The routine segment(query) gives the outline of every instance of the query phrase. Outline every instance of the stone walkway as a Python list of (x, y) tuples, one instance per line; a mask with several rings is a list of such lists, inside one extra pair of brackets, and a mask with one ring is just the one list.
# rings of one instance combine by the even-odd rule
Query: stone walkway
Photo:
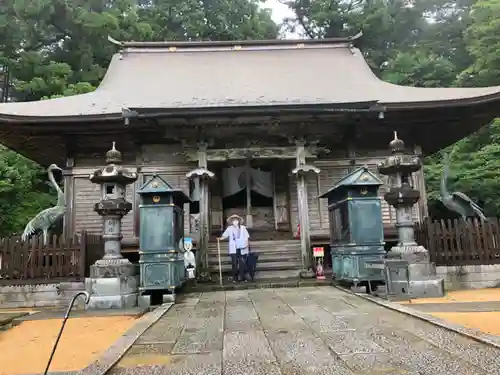
[(383, 375), (479, 375), (500, 373), (500, 351), (457, 334), (377, 305), (361, 298), (330, 287), (314, 287), (310, 288), (216, 292), (188, 296), (174, 306), (153, 326), (146, 331), (110, 373), (114, 375), (137, 374), (208, 375), (314, 375), (318, 374), (347, 375), (360, 374)]

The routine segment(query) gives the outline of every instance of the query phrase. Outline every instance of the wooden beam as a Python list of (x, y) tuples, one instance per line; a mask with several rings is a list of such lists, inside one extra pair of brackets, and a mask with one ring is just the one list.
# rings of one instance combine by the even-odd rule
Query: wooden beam
[[(206, 161), (223, 161), (234, 160), (257, 159), (296, 159), (297, 148), (293, 147), (252, 147), (248, 148), (218, 149), (206, 150), (203, 157), (206, 157)], [(307, 147), (302, 151), (305, 158), (316, 158), (320, 153), (330, 151), (322, 147)], [(200, 157), (199, 150), (186, 150), (177, 154), (186, 156), (187, 161), (198, 161)]]

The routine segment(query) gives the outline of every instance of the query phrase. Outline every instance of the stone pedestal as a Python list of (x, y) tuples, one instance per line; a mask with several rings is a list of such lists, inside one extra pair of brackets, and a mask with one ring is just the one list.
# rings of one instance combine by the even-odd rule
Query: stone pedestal
[(394, 256), (402, 259), (408, 261), (409, 287), (409, 294), (410, 298), (425, 298), (440, 297), (444, 296), (444, 279), (436, 276), (436, 268), (434, 263), (430, 262), (428, 251), (422, 246), (416, 244), (409, 246), (396, 246), (391, 249), (389, 256)]
[(416, 191), (406, 187), (387, 193), (386, 200), (395, 207), (396, 213), (399, 242), (396, 246), (392, 247), (388, 255), (390, 257), (397, 257), (408, 262), (409, 288), (409, 294), (410, 298), (423, 298), (440, 297), (444, 296), (444, 279), (437, 277), (435, 264), (430, 262), (429, 251), (422, 246), (417, 244), (414, 239), (414, 225), (412, 215), (412, 206), (417, 201), (419, 196)]
[(137, 266), (131, 263), (126, 259), (121, 259), (114, 261), (99, 261), (94, 265), (90, 267), (90, 277), (85, 280), (85, 290), (90, 293), (90, 301), (86, 309), (123, 309), (132, 308), (137, 306), (139, 278), (137, 270)]

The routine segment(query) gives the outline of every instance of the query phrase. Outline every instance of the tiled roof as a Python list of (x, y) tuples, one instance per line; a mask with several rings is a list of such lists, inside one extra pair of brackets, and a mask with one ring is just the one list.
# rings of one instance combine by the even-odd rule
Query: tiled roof
[(500, 87), (472, 88), (419, 88), (394, 85), (381, 80), (374, 75), (360, 52), (348, 38), (334, 40), (281, 42), (205, 42), (123, 43), (121, 52), (115, 55), (100, 86), (92, 93), (35, 102), (9, 103), (0, 104), (0, 121), (16, 120), (62, 120), (82, 116), (93, 118), (120, 118), (123, 108), (139, 110), (155, 109), (165, 111), (196, 109), (216, 110), (221, 108), (316, 105), (347, 106), (359, 103), (376, 103), (389, 109), (393, 107), (435, 107), (443, 105), (458, 105), (500, 99)]

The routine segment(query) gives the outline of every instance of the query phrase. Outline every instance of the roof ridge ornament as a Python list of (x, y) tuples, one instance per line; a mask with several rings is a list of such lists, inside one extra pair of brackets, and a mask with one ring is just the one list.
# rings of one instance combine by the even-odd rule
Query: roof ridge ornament
[(120, 164), (122, 161), (122, 156), (121, 152), (116, 149), (116, 143), (114, 140), (112, 143), (112, 148), (107, 152), (105, 156), (107, 165), (112, 164)]
[(361, 29), (358, 33), (353, 36), (348, 37), (348, 39), (353, 41), (357, 39), (358, 39), (363, 36), (363, 32)]
[(396, 129), (395, 131), (394, 129), (394, 139), (390, 142), (389, 146), (392, 152), (394, 153), (399, 152), (403, 152), (405, 148), (405, 144), (402, 140), (398, 138)]
[(125, 46), (124, 45), (123, 42), (121, 42), (113, 38), (109, 35), (108, 34), (107, 40), (113, 44), (117, 45), (121, 47)]
[(355, 41), (363, 36), (363, 33), (361, 29), (356, 35), (348, 37), (349, 42), (349, 49), (352, 55), (356, 55), (357, 51), (358, 51), (354, 43)]

